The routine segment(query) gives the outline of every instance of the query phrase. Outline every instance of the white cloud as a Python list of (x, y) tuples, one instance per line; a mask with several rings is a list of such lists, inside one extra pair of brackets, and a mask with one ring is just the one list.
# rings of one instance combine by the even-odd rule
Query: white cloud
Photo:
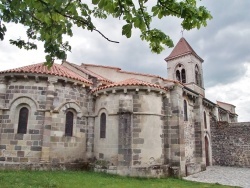
[(250, 92), (250, 63), (244, 63), (244, 68), (246, 69), (246, 73), (237, 81), (231, 83), (225, 84), (219, 84), (214, 86), (207, 89), (206, 90), (206, 98), (207, 98), (215, 102), (216, 102), (216, 100), (229, 103), (235, 105), (236, 107), (236, 112), (239, 116), (239, 121), (250, 121)]

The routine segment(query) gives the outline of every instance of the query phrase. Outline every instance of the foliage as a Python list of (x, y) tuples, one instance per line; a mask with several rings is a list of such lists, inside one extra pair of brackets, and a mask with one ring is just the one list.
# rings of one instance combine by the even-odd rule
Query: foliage
[(187, 181), (179, 179), (167, 178), (161, 179), (145, 178), (141, 178), (121, 177), (121, 176), (99, 173), (80, 171), (75, 172), (71, 171), (0, 171), (0, 182), (1, 188), (15, 188), (40, 187), (40, 188), (44, 187), (49, 188), (49, 187), (62, 188), (77, 188), (86, 187), (90, 188), (94, 187), (121, 188), (125, 188), (129, 187), (138, 188), (144, 187), (145, 188), (157, 188), (161, 187), (168, 188), (228, 188), (231, 186), (225, 186), (217, 184), (212, 184), (202, 183)]
[[(163, 50), (165, 45), (171, 47), (174, 45), (169, 36), (157, 28), (151, 28), (152, 19), (156, 18), (160, 19), (164, 17), (173, 16), (182, 19), (182, 24), (183, 29), (189, 30), (193, 28), (199, 28), (206, 25), (206, 21), (212, 18), (209, 12), (204, 6), (197, 6), (196, 0), (159, 0), (155, 1), (141, 0), (92, 0), (92, 2), (87, 1), (75, 0), (0, 0), (0, 39), (3, 40), (7, 29), (5, 23), (15, 22), (26, 26), (27, 41), (20, 39), (15, 40), (11, 39), (9, 43), (28, 50), (37, 48), (36, 42), (41, 40), (44, 44), (44, 50), (47, 55), (45, 60), (50, 64), (55, 58), (66, 59), (66, 52), (72, 50), (68, 42), (63, 40), (64, 35), (73, 36), (72, 27), (75, 26), (92, 31), (97, 32), (110, 42), (115, 42), (106, 37), (102, 32), (98, 30), (93, 22), (93, 18), (105, 19), (109, 16), (119, 19), (125, 23), (122, 28), (122, 34), (129, 38), (131, 37), (133, 28), (138, 28), (141, 33), (141, 39), (147, 41), (150, 47), (153, 52), (159, 53)], [(152, 6), (151, 10), (146, 9)]]

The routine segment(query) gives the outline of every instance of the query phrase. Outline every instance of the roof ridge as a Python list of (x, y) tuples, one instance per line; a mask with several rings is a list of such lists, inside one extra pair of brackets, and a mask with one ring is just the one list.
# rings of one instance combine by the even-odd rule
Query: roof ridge
[(149, 74), (136, 72), (121, 70), (120, 68), (119, 72), (123, 73), (134, 74), (146, 76), (154, 77), (163, 79), (165, 79), (159, 76), (160, 75)]
[[(122, 70), (121, 68), (117, 67), (108, 66), (93, 64), (85, 64), (83, 63), (79, 66), (85, 66), (85, 65), (89, 66), (87, 65), (98, 67), (108, 68), (117, 69), (119, 72), (124, 73), (133, 74), (147, 76), (154, 77), (162, 79), (165, 79), (161, 77), (162, 76), (151, 74), (143, 73), (130, 71)], [(87, 70), (89, 71), (88, 68)], [(91, 72), (93, 72), (92, 70)]]
[(121, 68), (112, 66), (100, 65), (94, 64), (90, 64), (82, 63), (81, 66), (90, 66), (99, 67), (108, 68), (121, 70)]
[(67, 62), (68, 63), (72, 65), (74, 67), (78, 69), (80, 69), (80, 71), (82, 71), (87, 74), (90, 74), (92, 76), (98, 77), (96, 78), (99, 79), (99, 80), (108, 82), (112, 83), (114, 82), (110, 80), (92, 71), (87, 69), (86, 68), (81, 65), (83, 64), (79, 65), (73, 63)]

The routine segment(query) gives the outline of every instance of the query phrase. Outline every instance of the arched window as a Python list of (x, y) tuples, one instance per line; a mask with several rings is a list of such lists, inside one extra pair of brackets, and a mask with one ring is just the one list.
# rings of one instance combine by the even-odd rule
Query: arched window
[(202, 86), (201, 79), (201, 75), (198, 67), (196, 64), (195, 69), (195, 82), (198, 86)]
[(106, 114), (104, 113), (102, 113), (100, 119), (100, 138), (106, 138)]
[(28, 108), (24, 107), (22, 107), (19, 112), (18, 128), (17, 133), (24, 134), (26, 134), (27, 130), (28, 118), (29, 111)]
[(181, 82), (184, 83), (186, 83), (186, 72), (183, 65), (182, 64), (178, 64), (176, 68), (176, 79)]
[(186, 76), (185, 69), (182, 69), (181, 72), (182, 83), (186, 83)]
[(69, 111), (66, 113), (65, 129), (65, 136), (73, 136), (73, 126), (74, 116), (73, 112)]
[(188, 121), (187, 107), (187, 103), (185, 99), (184, 101), (184, 121)]
[(181, 81), (180, 71), (178, 69), (176, 72), (176, 79), (179, 81)]
[(206, 112), (204, 110), (204, 123), (205, 129), (207, 129), (207, 125), (206, 116)]

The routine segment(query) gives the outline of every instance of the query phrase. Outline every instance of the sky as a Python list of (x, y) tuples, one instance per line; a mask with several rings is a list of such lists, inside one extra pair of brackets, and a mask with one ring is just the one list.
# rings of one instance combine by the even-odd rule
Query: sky
[[(190, 31), (184, 31), (183, 36), (189, 43), (199, 56), (204, 59), (203, 69), (206, 97), (213, 102), (220, 101), (230, 103), (235, 105), (239, 121), (250, 121), (250, 20), (250, 0), (203, 0), (197, 2), (201, 5), (206, 7), (211, 12), (213, 19), (209, 21), (207, 26), (200, 29), (194, 29)], [(86, 63), (96, 64), (120, 67), (124, 70), (159, 75), (167, 79), (167, 64), (164, 60), (171, 52), (173, 48), (167, 48), (160, 54), (153, 54), (150, 50), (148, 45), (145, 41), (141, 41), (137, 30), (133, 30), (132, 37), (129, 39), (121, 35), (121, 28), (124, 22), (110, 18), (106, 20), (95, 20), (97, 28), (101, 31), (109, 38), (121, 42), (118, 44), (108, 42), (97, 33), (75, 28), (73, 32), (74, 36), (68, 39), (72, 47), (72, 51), (68, 53), (67, 61), (77, 64)], [(4, 41), (0, 41), (0, 71), (10, 69), (45, 61), (42, 45), (40, 42), (38, 50), (32, 51), (22, 50), (9, 44), (9, 39), (22, 37), (25, 33), (25, 27), (13, 24), (7, 24), (8, 31)], [(181, 29), (181, 20), (171, 17), (153, 21), (153, 27), (156, 27), (167, 33), (173, 40), (175, 45), (182, 36)]]

